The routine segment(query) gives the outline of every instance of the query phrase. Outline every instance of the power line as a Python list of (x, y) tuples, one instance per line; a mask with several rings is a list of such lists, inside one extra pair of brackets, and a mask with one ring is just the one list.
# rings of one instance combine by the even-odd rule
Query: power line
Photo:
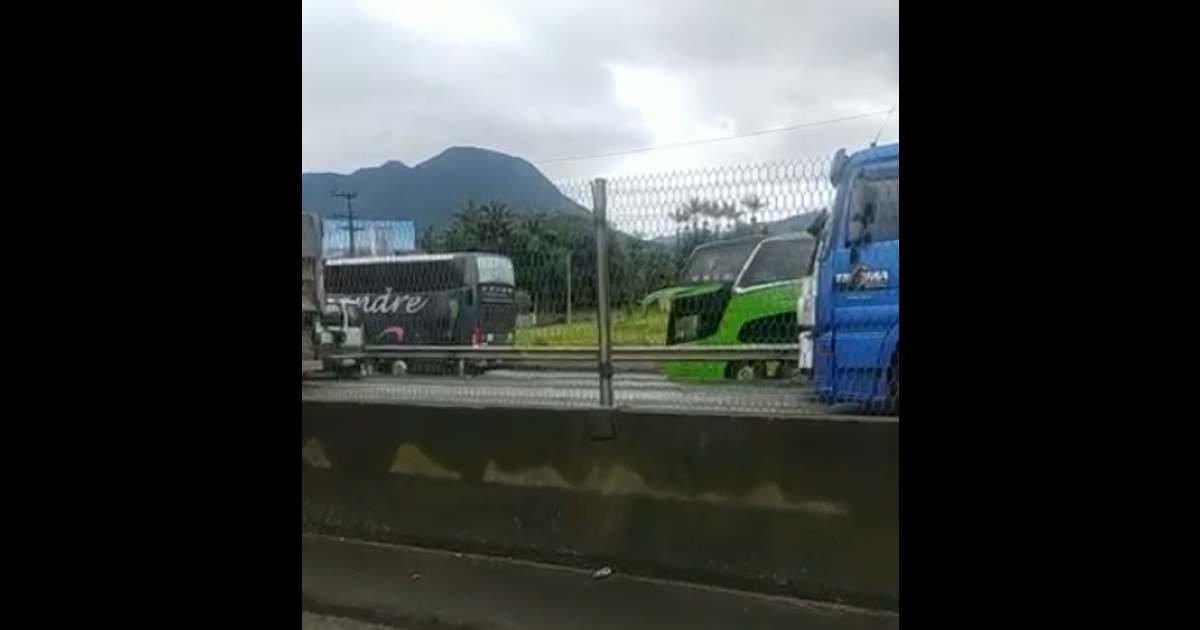
[(668, 150), (715, 143), (800, 130), (881, 116), (891, 116), (899, 112), (898, 105), (890, 109), (848, 116), (786, 126), (753, 131), (732, 135), (666, 145), (649, 146), (610, 152), (563, 157), (534, 161), (535, 164), (548, 164), (597, 159)]

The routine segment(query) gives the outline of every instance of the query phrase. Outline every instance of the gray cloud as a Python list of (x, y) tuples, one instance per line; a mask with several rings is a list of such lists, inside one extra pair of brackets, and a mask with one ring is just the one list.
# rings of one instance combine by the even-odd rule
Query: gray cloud
[[(491, 0), (490, 5), (508, 8), (519, 38), (509, 44), (441, 41), (430, 35), (401, 30), (356, 9), (351, 0), (305, 0), (302, 40), (302, 167), (306, 170), (346, 170), (397, 158), (413, 164), (453, 145), (479, 145), (532, 159), (605, 153), (654, 144), (654, 137), (637, 112), (617, 103), (608, 64), (655, 68), (683, 82), (687, 118), (730, 134), (840, 117), (898, 105), (898, 3), (884, 0)], [(625, 158), (545, 164), (542, 169), (554, 177), (578, 178), (629, 168), (664, 168), (677, 157), (690, 163), (721, 164), (825, 155), (837, 147), (865, 145), (880, 130), (882, 118)], [(889, 126), (885, 138), (898, 138), (898, 114)]]

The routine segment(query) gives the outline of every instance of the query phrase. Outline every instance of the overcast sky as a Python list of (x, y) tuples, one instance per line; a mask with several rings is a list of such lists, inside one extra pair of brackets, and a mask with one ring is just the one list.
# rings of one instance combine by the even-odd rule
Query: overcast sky
[(748, 138), (599, 159), (560, 161), (554, 159), (666, 146), (879, 112), (899, 105), (899, 8), (896, 0), (302, 0), (302, 170), (344, 172), (394, 159), (413, 165), (455, 145), (479, 146), (525, 157), (554, 180), (829, 156), (837, 147), (865, 147), (883, 127), (882, 141), (899, 140), (899, 113), (884, 127), (885, 115)]

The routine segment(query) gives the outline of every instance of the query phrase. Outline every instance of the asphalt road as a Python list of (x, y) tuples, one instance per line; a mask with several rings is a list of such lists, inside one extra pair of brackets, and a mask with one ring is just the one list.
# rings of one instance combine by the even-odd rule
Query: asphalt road
[[(314, 537), (302, 537), (302, 611), (346, 618), (356, 617), (413, 630), (898, 630), (898, 612), (865, 610), (627, 575), (620, 567), (598, 567), (585, 570), (460, 553)], [(379, 626), (353, 625), (340, 619), (327, 620), (334, 625), (314, 625), (325, 620), (310, 615), (315, 624), (302, 626), (306, 630), (378, 630)]]
[[(405, 375), (396, 377), (374, 377), (360, 380), (308, 382), (304, 384), (302, 395), (304, 400), (362, 401), (465, 406), (542, 406), (558, 408), (587, 408), (599, 405), (599, 376), (578, 373), (494, 371), (475, 377)], [(642, 374), (619, 374), (614, 377), (614, 398), (616, 406), (659, 411), (794, 414), (805, 415), (846, 412), (816, 404), (803, 386), (792, 383), (745, 384), (741, 383), (694, 384), (670, 382), (660, 375)]]

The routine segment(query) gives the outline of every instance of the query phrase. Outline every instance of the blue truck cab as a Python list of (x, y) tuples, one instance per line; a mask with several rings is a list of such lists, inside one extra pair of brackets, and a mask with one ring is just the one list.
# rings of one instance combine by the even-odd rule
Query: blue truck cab
[(862, 150), (848, 156), (843, 149), (835, 155), (829, 178), (836, 189), (833, 206), (825, 218), (818, 254), (813, 339), (813, 383), (818, 399), (826, 403), (847, 403), (898, 415), (899, 405), (900, 326), (899, 321), (899, 143)]

